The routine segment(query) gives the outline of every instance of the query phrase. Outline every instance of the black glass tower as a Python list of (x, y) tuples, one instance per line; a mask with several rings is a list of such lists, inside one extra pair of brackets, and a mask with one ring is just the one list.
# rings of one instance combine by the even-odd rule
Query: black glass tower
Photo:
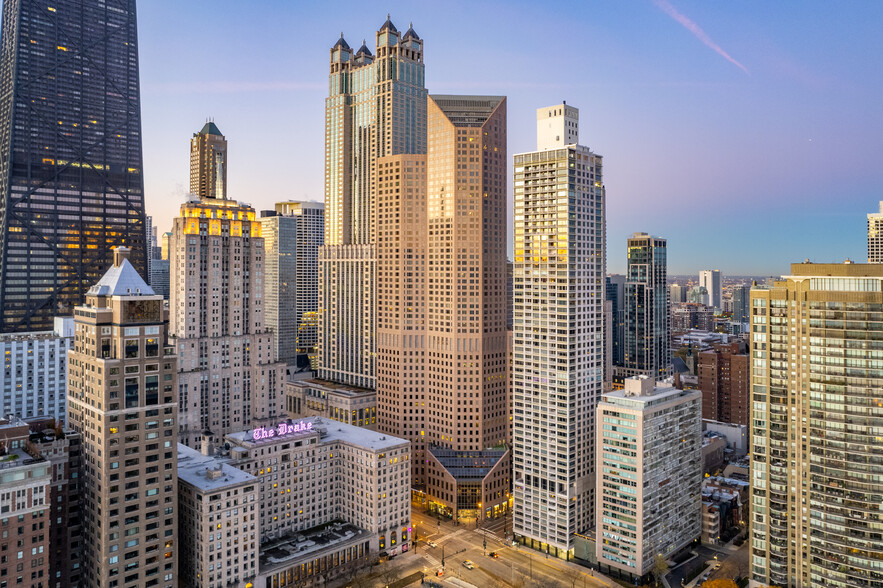
[(0, 314), (0, 332), (52, 329), (53, 316), (72, 313), (73, 307), (83, 301), (85, 292), (113, 264), (113, 248), (122, 245), (132, 248), (131, 262), (141, 275), (146, 275), (145, 234), (137, 31), (135, 0), (4, 0), (0, 46)]

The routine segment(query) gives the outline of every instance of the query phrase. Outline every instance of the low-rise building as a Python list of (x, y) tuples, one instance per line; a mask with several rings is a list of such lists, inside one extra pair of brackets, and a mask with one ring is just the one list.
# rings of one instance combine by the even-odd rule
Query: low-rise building
[(80, 517), (80, 497), (83, 489), (80, 484), (82, 463), (80, 434), (73, 431), (65, 431), (57, 420), (51, 417), (39, 418), (25, 420), (30, 431), (27, 438), (35, 452), (39, 454), (49, 462), (51, 479), (47, 505), (50, 523), (48, 528), (49, 546), (49, 581), (43, 585), (56, 588), (75, 588), (81, 585), (82, 547), (82, 521)]
[(19, 586), (38, 588), (56, 584), (51, 582), (50, 565), (51, 560), (50, 537), (51, 518), (49, 500), (53, 480), (50, 461), (43, 457), (29, 441), (30, 430), (26, 422), (16, 417), (0, 420), (0, 484), (0, 577), (0, 585)]
[(66, 400), (67, 388), (67, 352), (72, 346), (74, 338), (74, 317), (55, 317), (53, 331), (28, 332), (5, 334), (0, 335), (0, 357), (3, 363), (0, 372), (0, 415), (15, 415), (20, 418), (51, 416), (64, 422), (67, 418)]
[(741, 458), (747, 454), (749, 437), (748, 426), (743, 424), (722, 422), (713, 420), (703, 419), (703, 430), (716, 432), (725, 437), (727, 444), (727, 449), (732, 452), (731, 459), (736, 458)]
[(215, 588), (243, 585), (258, 574), (258, 561), (260, 504), (258, 500), (258, 482), (257, 478), (226, 463), (225, 459), (205, 455), (178, 443), (178, 478), (180, 549), (181, 564), (179, 578), (182, 586), (189, 588)]
[(295, 419), (313, 416), (318, 416), (372, 430), (376, 430), (376, 390), (343, 385), (328, 381), (311, 378), (297, 378), (301, 374), (296, 374), (285, 382), (285, 410), (289, 417)]
[(604, 394), (597, 408), (596, 478), (596, 554), (601, 568), (616, 569), (634, 578), (645, 578), (650, 572), (658, 554), (666, 558), (701, 535), (700, 501), (702, 480), (701, 449), (701, 395), (699, 391), (679, 390), (668, 385), (656, 388), (654, 379), (640, 376), (626, 379), (624, 389)]
[(703, 479), (702, 485), (702, 542), (711, 545), (716, 545), (728, 542), (748, 522), (748, 500), (749, 482), (720, 476), (713, 476)]
[(703, 472), (708, 473), (715, 473), (723, 467), (725, 462), (725, 455), (727, 447), (727, 441), (724, 436), (714, 431), (704, 431), (702, 438), (702, 456)]

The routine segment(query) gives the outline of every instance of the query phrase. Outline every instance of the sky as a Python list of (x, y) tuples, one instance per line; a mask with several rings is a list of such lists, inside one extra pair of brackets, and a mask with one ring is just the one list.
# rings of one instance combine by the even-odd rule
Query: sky
[(610, 273), (625, 271), (627, 237), (638, 230), (668, 239), (669, 274), (690, 274), (715, 267), (730, 275), (783, 275), (794, 261), (866, 261), (866, 213), (876, 212), (883, 197), (883, 34), (883, 2), (629, 0), (624, 2), (542, 2), (462, 0), (439, 2), (314, 2), (283, 0), (141, 0), (138, 5), (146, 211), (161, 231), (169, 230), (189, 187), (189, 141), (210, 116), (228, 139), (228, 193), (262, 211), (285, 199), (323, 200), (324, 113), (330, 48), (342, 33), (354, 49), (365, 39), (374, 52), (374, 35), (389, 13), (400, 32), (412, 25), (424, 41), (426, 84), (430, 93), (507, 95), (511, 257), (511, 155), (536, 149), (535, 110), (564, 101), (580, 109), (580, 143), (603, 155), (607, 205), (607, 266)]

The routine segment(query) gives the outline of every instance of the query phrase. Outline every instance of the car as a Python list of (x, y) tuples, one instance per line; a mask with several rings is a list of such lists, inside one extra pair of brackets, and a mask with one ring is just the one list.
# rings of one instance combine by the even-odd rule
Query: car
[(433, 541), (427, 541), (427, 545), (432, 548), (436, 548), (437, 546), (437, 544)]
[(499, 554), (496, 552), (490, 552), (488, 555), (489, 557), (494, 558), (499, 558)]
[(475, 564), (470, 560), (466, 560), (463, 562), (463, 566), (470, 570), (474, 569), (475, 568)]

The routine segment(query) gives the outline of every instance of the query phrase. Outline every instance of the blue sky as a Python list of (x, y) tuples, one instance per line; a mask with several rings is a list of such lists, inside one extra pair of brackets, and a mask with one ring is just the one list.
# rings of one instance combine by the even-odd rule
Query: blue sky
[(138, 5), (147, 211), (162, 230), (169, 230), (188, 186), (189, 138), (211, 116), (229, 141), (229, 195), (263, 210), (284, 199), (323, 200), (324, 100), (327, 93), (328, 50), (342, 32), (354, 48), (366, 38), (373, 51), (374, 34), (389, 12), (400, 31), (410, 23), (425, 41), (426, 80), (430, 93), (501, 94), (508, 96), (509, 155), (535, 148), (535, 108), (565, 101), (580, 108), (581, 142), (606, 158), (608, 271), (624, 270), (626, 237), (637, 230), (668, 238), (670, 273), (683, 274), (714, 266), (727, 274), (783, 274), (796, 260), (834, 261), (866, 259), (865, 218), (883, 198), (883, 34), (883, 2), (705, 2), (678, 0), (561, 3), (460, 1), (413, 3), (302, 2), (287, 0), (141, 0)]

